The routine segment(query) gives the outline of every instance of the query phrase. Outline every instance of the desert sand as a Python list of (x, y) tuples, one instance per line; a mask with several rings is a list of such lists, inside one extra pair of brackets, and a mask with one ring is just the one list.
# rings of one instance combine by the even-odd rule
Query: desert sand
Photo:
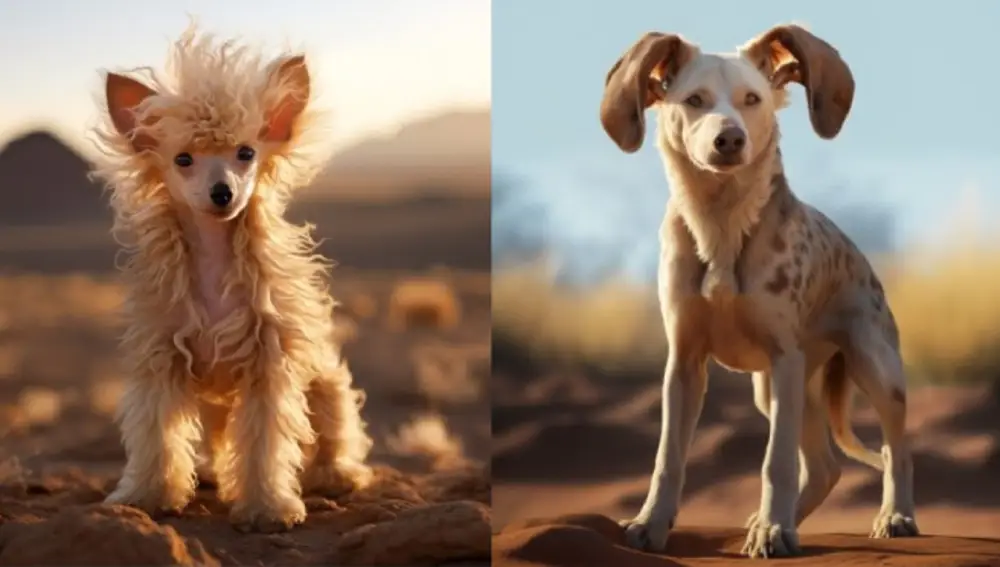
[(0, 156), (0, 192), (25, 191), (15, 180), (39, 180), (27, 168), (62, 162), (59, 184), (40, 187), (18, 205), (0, 231), (0, 565), (481, 565), (489, 562), (490, 529), (489, 404), (486, 389), (489, 366), (489, 214), (488, 179), (460, 198), (403, 191), (394, 199), (332, 201), (315, 194), (294, 204), (292, 216), (316, 224), (322, 253), (337, 262), (332, 279), (332, 293), (342, 304), (337, 314), (347, 360), (368, 401), (362, 411), (376, 444), (371, 459), (378, 469), (377, 481), (370, 488), (346, 495), (306, 494), (309, 516), (305, 524), (282, 534), (242, 534), (233, 529), (211, 486), (201, 487), (194, 501), (178, 516), (154, 518), (133, 508), (101, 504), (119, 476), (125, 457), (112, 416), (122, 385), (116, 348), (121, 291), (114, 274), (115, 244), (106, 233), (111, 221), (101, 193), (84, 179), (85, 163), (49, 136), (36, 135), (14, 146), (16, 161)]
[[(502, 341), (494, 346), (492, 383), (493, 425), (493, 565), (527, 566), (586, 565), (717, 565), (737, 561), (745, 532), (741, 526), (760, 501), (760, 468), (766, 443), (767, 421), (754, 410), (748, 378), (714, 371), (706, 403), (691, 452), (678, 522), (665, 557), (626, 549), (616, 520), (633, 517), (645, 497), (659, 430), (660, 386), (656, 370), (614, 375), (581, 365), (539, 363)], [(807, 565), (1000, 565), (1000, 388), (986, 386), (931, 386), (910, 389), (908, 422), (914, 442), (917, 518), (924, 536), (912, 540), (874, 541), (867, 536), (881, 500), (880, 474), (845, 460), (843, 477), (827, 501), (799, 528), (806, 556), (788, 563)], [(880, 432), (873, 411), (861, 403), (853, 421), (860, 437), (871, 447), (878, 447)]]

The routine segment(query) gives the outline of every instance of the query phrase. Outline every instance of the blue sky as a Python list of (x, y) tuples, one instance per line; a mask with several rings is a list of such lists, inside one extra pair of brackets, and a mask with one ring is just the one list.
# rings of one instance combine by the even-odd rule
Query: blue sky
[(305, 49), (322, 103), (333, 107), (335, 146), (378, 132), (392, 129), (409, 120), (456, 107), (488, 107), (490, 95), (490, 0), (295, 0), (170, 0), (0, 0), (0, 76), (5, 77), (0, 93), (0, 145), (24, 130), (40, 126), (53, 129), (74, 145), (83, 144), (83, 133), (96, 117), (94, 98), (101, 90), (100, 70), (163, 65), (169, 45), (186, 27), (189, 14), (196, 16), (204, 29), (225, 36), (239, 36), (273, 51), (287, 47)]
[(980, 227), (1000, 212), (1000, 77), (996, 62), (995, 27), (1000, 20), (1000, 2), (970, 1), (916, 3), (856, 1), (816, 3), (786, 0), (751, 3), (666, 2), (662, 0), (592, 0), (582, 3), (559, 0), (505, 0), (493, 3), (492, 153), (495, 179), (493, 229), (496, 255), (524, 241), (527, 246), (543, 246), (577, 272), (606, 274), (621, 272), (647, 279), (655, 268), (656, 230), (669, 192), (650, 132), (640, 153), (623, 155), (600, 128), (598, 112), (605, 74), (621, 53), (646, 31), (678, 32), (708, 51), (728, 51), (777, 23), (800, 22), (837, 47), (854, 72), (857, 88), (853, 109), (840, 136), (831, 142), (818, 139), (810, 128), (801, 86), (792, 86), (792, 105), (781, 113), (782, 148), (793, 188), (801, 197), (828, 212), (870, 250), (931, 240), (956, 225)]

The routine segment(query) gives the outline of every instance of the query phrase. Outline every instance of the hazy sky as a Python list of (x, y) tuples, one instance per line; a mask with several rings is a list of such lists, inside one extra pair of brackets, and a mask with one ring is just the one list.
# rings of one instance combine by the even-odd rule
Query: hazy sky
[(490, 0), (171, 0), (0, 0), (0, 76), (4, 77), (0, 91), (0, 145), (23, 130), (37, 126), (52, 127), (73, 143), (81, 143), (83, 132), (96, 118), (94, 98), (101, 88), (100, 69), (125, 69), (146, 65), (161, 68), (171, 42), (187, 27), (189, 14), (195, 15), (203, 29), (225, 36), (240, 36), (275, 51), (287, 46), (305, 49), (317, 89), (336, 114), (334, 134), (342, 144), (375, 131), (393, 128), (404, 121), (457, 106), (488, 106), (490, 97)]
[(823, 142), (810, 129), (802, 88), (792, 85), (792, 105), (781, 113), (782, 146), (793, 189), (843, 222), (851, 222), (852, 211), (879, 206), (891, 211), (900, 242), (934, 238), (946, 222), (940, 213), (955, 214), (957, 200), (966, 204), (960, 223), (971, 224), (967, 209), (979, 214), (981, 222), (991, 222), (1000, 212), (1000, 76), (996, 63), (995, 29), (1000, 19), (1000, 2), (970, 1), (906, 3), (847, 0), (836, 2), (769, 0), (765, 2), (670, 2), (662, 0), (545, 0), (504, 0), (493, 5), (493, 161), (495, 174), (520, 180), (502, 195), (495, 184), (494, 237), (540, 239), (566, 255), (608, 256), (622, 268), (647, 274), (655, 260), (655, 233), (669, 191), (649, 129), (643, 150), (633, 155), (622, 154), (601, 129), (598, 112), (605, 74), (618, 57), (646, 31), (678, 32), (708, 51), (729, 51), (775, 24), (797, 20), (838, 48), (852, 69), (857, 85), (854, 107), (839, 138)]

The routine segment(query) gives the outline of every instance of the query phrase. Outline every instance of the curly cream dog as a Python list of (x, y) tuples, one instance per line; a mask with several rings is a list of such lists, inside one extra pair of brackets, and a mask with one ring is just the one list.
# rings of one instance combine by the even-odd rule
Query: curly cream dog
[[(756, 406), (771, 422), (762, 475), (761, 508), (750, 517), (744, 553), (752, 557), (793, 555), (798, 552), (797, 526), (826, 498), (841, 474), (828, 432), (848, 456), (884, 471), (882, 505), (871, 532), (873, 537), (916, 536), (911, 458), (905, 434), (905, 385), (897, 328), (877, 276), (854, 244), (822, 213), (798, 200), (789, 189), (782, 167), (776, 112), (786, 105), (786, 84), (796, 81), (805, 87), (812, 127), (822, 139), (837, 136), (853, 103), (854, 79), (835, 48), (798, 26), (785, 24), (767, 31), (732, 54), (707, 54), (678, 35), (648, 32), (608, 72), (600, 116), (607, 134), (626, 153), (639, 149), (645, 132), (644, 111), (651, 106), (659, 110), (658, 144), (672, 192), (662, 226), (658, 290), (669, 350), (664, 380), (661, 435), (649, 492), (639, 515), (624, 523), (630, 546), (662, 552), (677, 514), (688, 450), (703, 403), (709, 356), (730, 369), (753, 373)], [(849, 426), (850, 406), (855, 385), (870, 399), (880, 418), (884, 440), (881, 456), (862, 447)]]
[(324, 160), (317, 150), (324, 134), (317, 112), (311, 109), (310, 75), (303, 55), (289, 55), (270, 61), (233, 42), (220, 43), (192, 28), (175, 44), (166, 72), (143, 81), (110, 72), (106, 78), (106, 119), (96, 132), (103, 159), (95, 172), (108, 183), (115, 218), (114, 232), (125, 248), (126, 330), (121, 343), (128, 381), (117, 413), (128, 458), (122, 478), (106, 502), (132, 505), (151, 512), (181, 510), (193, 496), (199, 474), (217, 483), (221, 499), (231, 502), (231, 520), (239, 529), (269, 531), (288, 529), (306, 518), (301, 490), (345, 491), (367, 484), (373, 474), (364, 462), (372, 444), (359, 413), (363, 395), (351, 387), (351, 375), (333, 339), (332, 301), (326, 289), (326, 265), (315, 254), (309, 226), (292, 225), (283, 216), (292, 191), (309, 181)]

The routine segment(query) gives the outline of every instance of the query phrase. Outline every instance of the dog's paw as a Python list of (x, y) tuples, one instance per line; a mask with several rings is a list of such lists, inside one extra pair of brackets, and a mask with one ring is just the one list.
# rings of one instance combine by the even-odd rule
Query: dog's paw
[(797, 555), (801, 553), (797, 533), (794, 527), (787, 528), (776, 524), (771, 524), (760, 518), (760, 514), (754, 513), (747, 522), (748, 530), (746, 540), (741, 553), (751, 558), (764, 558), (787, 557)]
[(873, 538), (887, 538), (914, 537), (919, 535), (919, 530), (914, 519), (897, 512), (890, 513), (880, 513), (875, 519), (870, 537)]
[(625, 540), (628, 547), (643, 551), (661, 553), (665, 551), (670, 532), (673, 526), (673, 520), (658, 520), (651, 518), (645, 518), (641, 515), (630, 520), (623, 520), (618, 523), (625, 529)]
[(277, 533), (287, 531), (304, 522), (306, 518), (306, 508), (304, 502), (298, 498), (289, 498), (288, 500), (269, 506), (258, 503), (236, 502), (230, 513), (230, 521), (234, 528), (241, 532)]
[(193, 492), (179, 488), (175, 489), (143, 490), (132, 485), (121, 483), (105, 498), (104, 503), (130, 506), (144, 511), (152, 517), (179, 515), (187, 505), (193, 497)]
[(329, 498), (334, 498), (369, 486), (374, 478), (374, 473), (370, 466), (361, 463), (338, 463), (320, 465), (312, 464), (304, 472), (302, 478), (302, 485), (305, 492), (319, 494)]

